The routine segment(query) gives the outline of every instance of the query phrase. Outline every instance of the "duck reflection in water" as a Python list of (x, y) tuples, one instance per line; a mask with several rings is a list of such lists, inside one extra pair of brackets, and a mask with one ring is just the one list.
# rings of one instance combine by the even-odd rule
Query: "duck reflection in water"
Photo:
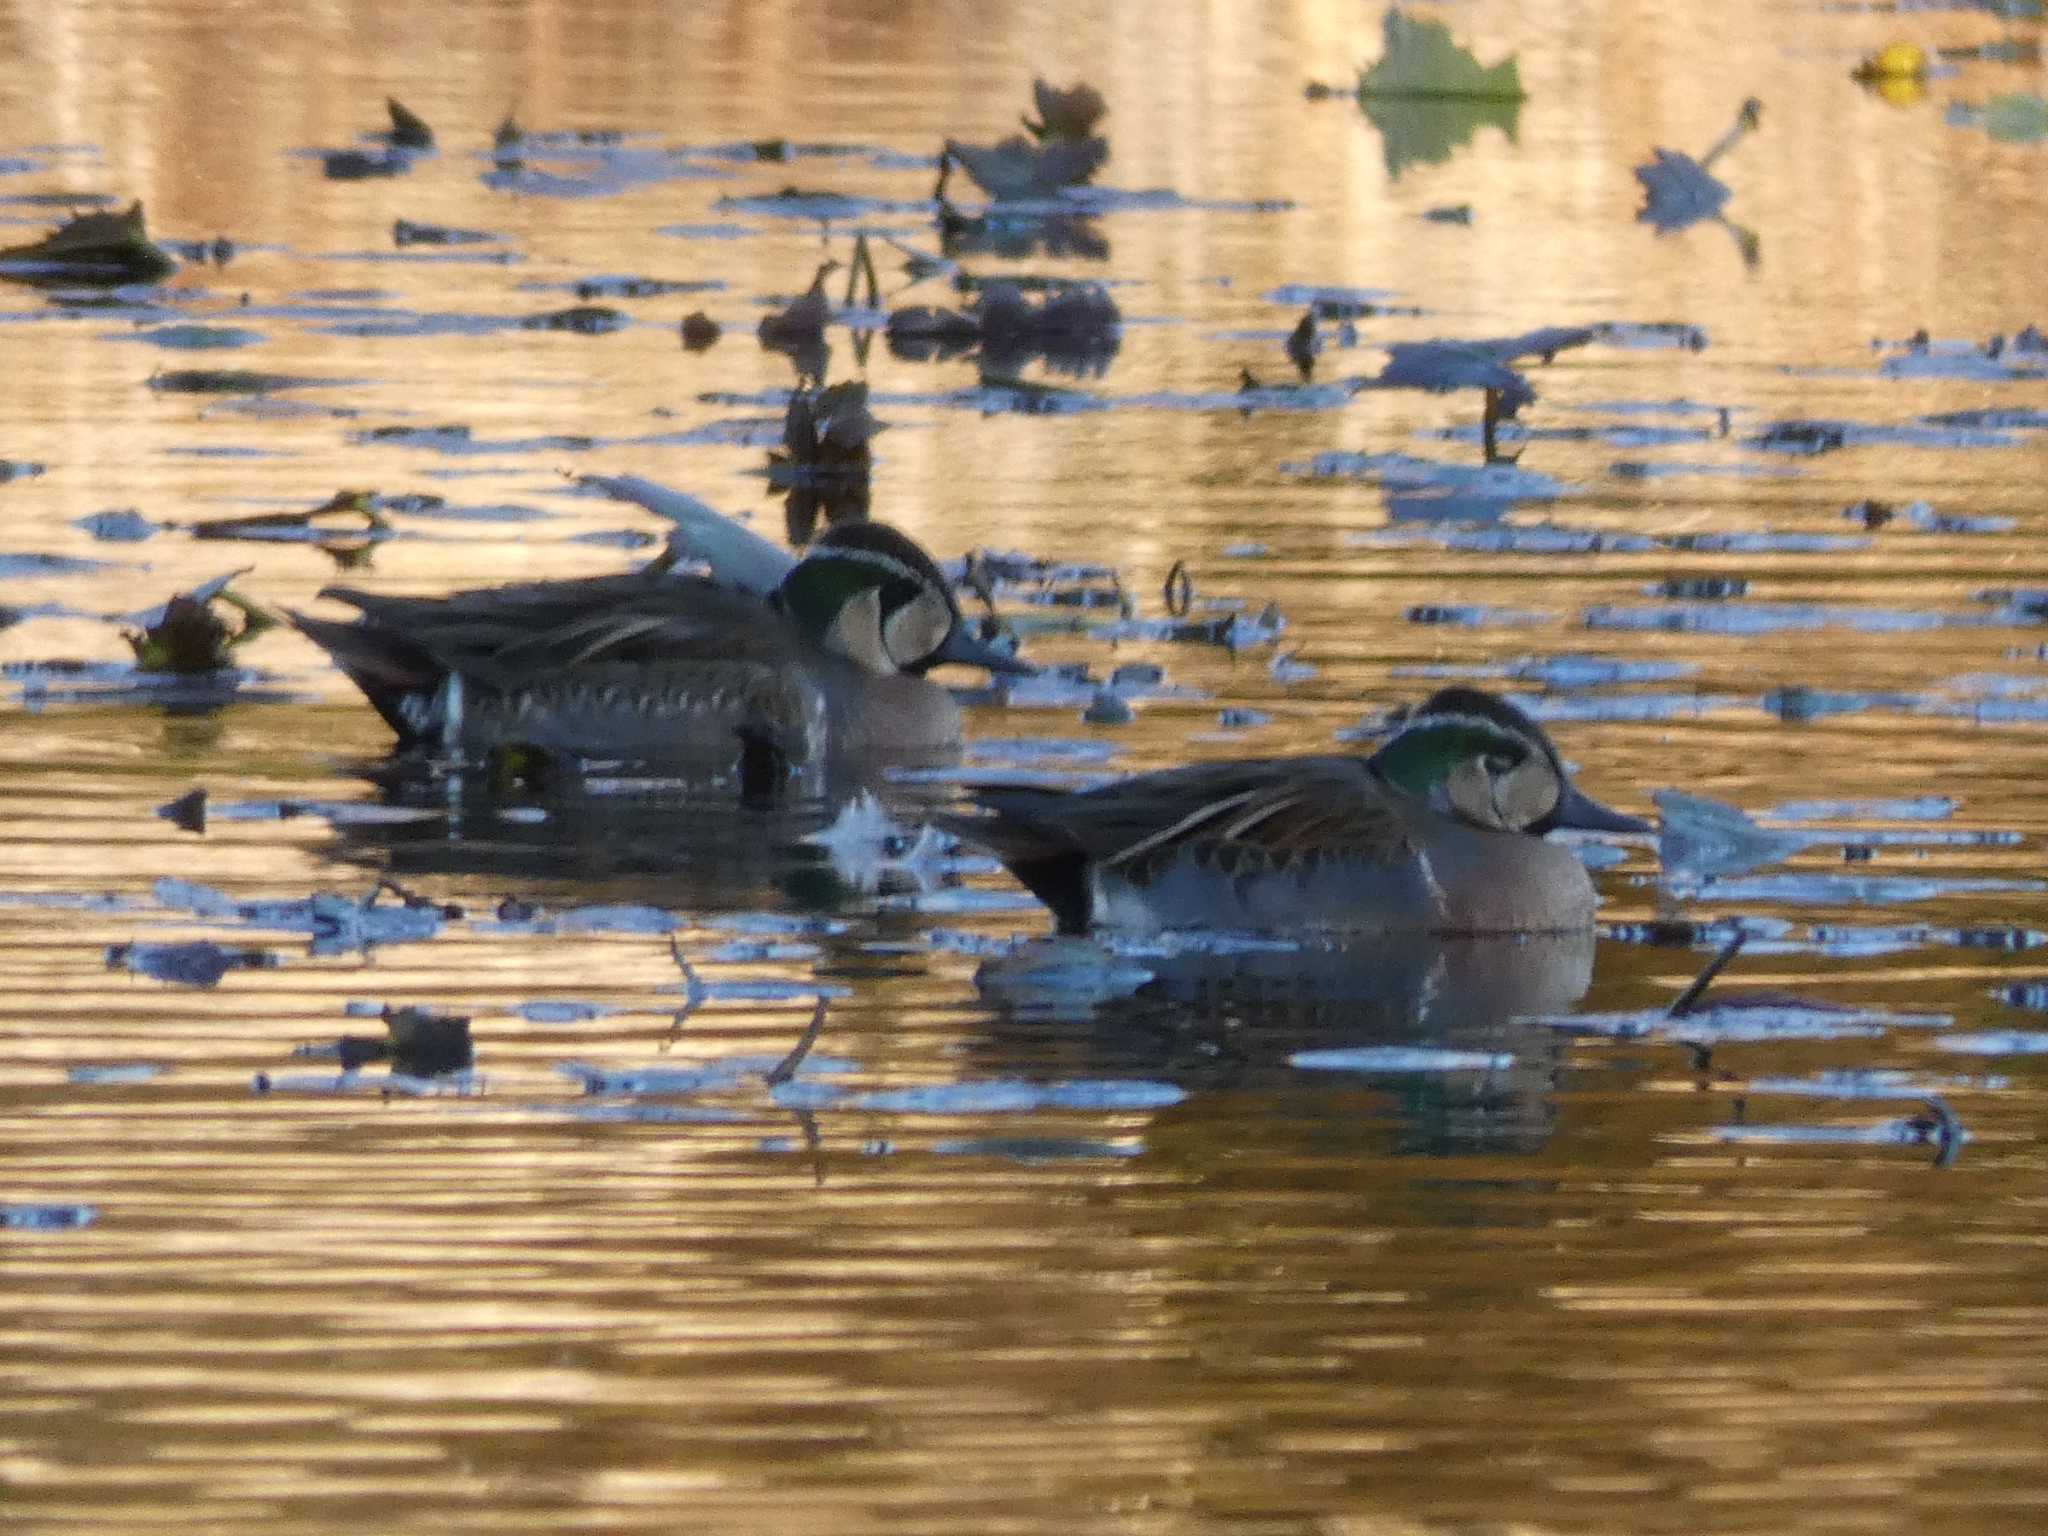
[(1164, 1079), (1187, 1091), (1190, 1100), (1163, 1113), (1146, 1134), (1155, 1150), (1180, 1118), (1214, 1116), (1216, 1091), (1254, 1095), (1273, 1108), (1259, 1122), (1372, 1150), (1453, 1155), (1536, 1150), (1553, 1131), (1560, 1035), (1525, 1018), (1569, 1012), (1591, 984), (1595, 942), (1591, 930), (1559, 934), (1454, 938), (1421, 935), (1318, 937), (1256, 949), (1120, 942), (1114, 956), (1081, 938), (1057, 939), (984, 964), (976, 983), (996, 1011), (989, 1051), (1007, 1062), (1023, 1055), (1056, 1057), (1063, 1072), (1094, 1077)]

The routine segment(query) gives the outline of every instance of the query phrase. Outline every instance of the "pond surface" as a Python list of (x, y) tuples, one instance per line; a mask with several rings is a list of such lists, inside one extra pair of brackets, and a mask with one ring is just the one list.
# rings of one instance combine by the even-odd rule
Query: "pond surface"
[[(1379, 13), (1351, 3), (987, 7), (589, 4), (250, 7), (0, 4), (0, 246), (29, 242), (77, 206), (145, 205), (150, 231), (188, 256), (162, 284), (107, 295), (0, 286), (0, 606), (0, 1484), (24, 1528), (98, 1531), (1955, 1532), (2035, 1531), (2048, 1515), (2048, 962), (2041, 757), (2048, 714), (2048, 355), (2013, 339), (2048, 320), (2043, 146), (2001, 141), (1951, 108), (2042, 89), (2039, 20), (1981, 9), (1456, 4), (1442, 13), (1484, 62), (1516, 54), (1528, 101), (1464, 112), (1310, 98), (1379, 55)], [(1588, 790), (1630, 810), (1663, 797), (1666, 841), (1590, 845), (1604, 901), (1599, 943), (1141, 953), (1035, 975), (1007, 956), (1046, 916), (994, 867), (900, 839), (814, 843), (836, 806), (754, 808), (621, 778), (547, 795), (390, 785), (387, 729), (317, 649), (285, 627), (238, 647), (239, 677), (169, 690), (133, 670), (134, 616), (227, 572), (254, 602), (337, 614), (322, 585), (414, 592), (628, 569), (667, 528), (572, 477), (642, 474), (782, 535), (785, 509), (764, 475), (794, 370), (754, 329), (867, 231), (887, 307), (961, 302), (944, 275), (913, 285), (894, 242), (973, 272), (1100, 280), (1124, 321), (1108, 359), (984, 390), (975, 359), (902, 359), (858, 312), (829, 327), (829, 380), (866, 379), (878, 417), (872, 506), (948, 560), (985, 548), (1114, 567), (1132, 613), (1002, 599), (1040, 660), (1164, 669), (1090, 722), (1089, 691), (972, 712), (968, 770), (1081, 775), (1315, 749), (1454, 678), (1504, 690), (1546, 719)], [(1036, 73), (1105, 93), (1109, 195), (1082, 216), (942, 238), (931, 199), (938, 147), (1012, 132)], [(1322, 289), (1318, 387), (1379, 373), (1388, 343), (1593, 327), (1588, 344), (1520, 363), (1537, 393), (1483, 469), (1476, 393), (1296, 392), (1284, 340)], [(1718, 215), (1665, 234), (1636, 218), (1653, 147), (1703, 156), (1752, 96), (1761, 122), (1712, 168), (1732, 193)], [(386, 1007), (469, 1017), (471, 1072), (344, 1070), (340, 1038), (382, 1034)], [(313, 508), (350, 489), (401, 499), (375, 538), (221, 541), (194, 523)], [(388, 175), (335, 180), (317, 151), (362, 151), (392, 94), (433, 124), (439, 148)], [(1959, 51), (1925, 86), (1858, 87), (1855, 62), (1895, 39)], [(1246, 617), (1237, 647), (1164, 637), (1176, 564), (1200, 618)], [(1747, 945), (1686, 1019), (1663, 1011), (1735, 932)], [(398, 219), (490, 233), (477, 245), (394, 245)], [(615, 309), (592, 333), (519, 324), (579, 303)], [(530, 136), (517, 168), (490, 156), (508, 109)], [(194, 392), (194, 368), (287, 376)], [(701, 309), (724, 336), (690, 352), (677, 324)], [(862, 201), (777, 207), (787, 186)]]

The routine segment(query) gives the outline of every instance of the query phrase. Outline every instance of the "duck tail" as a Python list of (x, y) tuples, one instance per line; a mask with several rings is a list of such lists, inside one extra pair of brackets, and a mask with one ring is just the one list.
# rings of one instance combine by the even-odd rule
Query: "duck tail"
[(990, 815), (941, 814), (932, 819), (943, 830), (989, 851), (1037, 898), (1052, 911), (1058, 932), (1075, 936), (1088, 931), (1093, 909), (1086, 851), (1049, 814), (1068, 793), (1062, 790), (994, 786), (972, 790), (970, 798)]
[(289, 622), (325, 651), (406, 745), (420, 738), (419, 720), (407, 717), (406, 700), (432, 696), (445, 680), (446, 670), (427, 650), (388, 630), (359, 622), (341, 622), (318, 619), (287, 608)]

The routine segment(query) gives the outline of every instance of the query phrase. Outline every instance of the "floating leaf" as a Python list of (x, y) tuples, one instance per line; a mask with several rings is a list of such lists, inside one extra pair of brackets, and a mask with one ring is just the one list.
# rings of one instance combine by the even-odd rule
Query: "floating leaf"
[(109, 969), (121, 969), (167, 983), (199, 987), (212, 987), (232, 970), (269, 968), (278, 964), (275, 955), (261, 949), (231, 948), (204, 940), (179, 943), (132, 943), (110, 946), (105, 953)]
[(342, 381), (240, 369), (181, 369), (155, 373), (147, 382), (151, 389), (165, 393), (211, 394), (264, 394), (282, 390), (314, 387)]
[(387, 98), (386, 106), (391, 125), (387, 136), (390, 143), (396, 147), (415, 150), (431, 148), (434, 142), (434, 135), (429, 125), (395, 98)]
[(382, 1009), (381, 1018), (387, 1031), (383, 1037), (343, 1036), (332, 1045), (300, 1047), (294, 1054), (305, 1059), (338, 1058), (344, 1072), (353, 1072), (368, 1062), (389, 1061), (393, 1075), (417, 1078), (432, 1078), (470, 1070), (475, 1061), (468, 1017), (436, 1014), (414, 1007)]
[[(1637, 220), (1650, 224), (1661, 234), (1671, 234), (1702, 221), (1721, 219), (1721, 210), (1731, 196), (1730, 188), (1711, 174), (1712, 167), (1760, 123), (1761, 104), (1752, 97), (1743, 103), (1731, 128), (1697, 160), (1687, 154), (1660, 147), (1652, 149), (1652, 160), (1634, 168), (1634, 174), (1644, 190), (1645, 201)], [(1730, 225), (1746, 262), (1754, 266), (1760, 248), (1754, 235), (1738, 226)]]
[(1667, 878), (1705, 879), (1740, 873), (1778, 861), (1813, 844), (1812, 834), (1777, 831), (1760, 826), (1735, 806), (1674, 790), (1659, 790), (1652, 796), (1659, 810), (1659, 860)]
[(2038, 142), (2048, 137), (2048, 98), (2014, 93), (1991, 98), (1984, 109), (1982, 123), (1990, 137), (2004, 142), (2023, 143)]
[[(160, 611), (141, 616), (142, 628), (123, 632), (142, 671), (190, 676), (218, 671), (231, 666), (233, 649), (276, 625), (276, 619), (226, 586), (231, 575), (171, 598)], [(232, 625), (222, 611), (236, 616)]]
[(1355, 1047), (1297, 1051), (1288, 1057), (1290, 1064), (1302, 1069), (1397, 1074), (1466, 1071), (1505, 1071), (1514, 1065), (1513, 1054), (1416, 1047), (1382, 1046)]
[(1106, 161), (1110, 152), (1105, 138), (1097, 137), (1080, 140), (1052, 138), (1041, 144), (1015, 134), (993, 146), (976, 146), (948, 139), (943, 148), (937, 197), (944, 203), (947, 173), (954, 164), (960, 166), (979, 188), (998, 202), (1054, 198), (1065, 188), (1089, 182)]
[(1412, 18), (1397, 9), (1388, 9), (1383, 21), (1384, 52), (1382, 58), (1360, 77), (1359, 97), (1418, 97), (1518, 101), (1524, 99), (1516, 58), (1509, 57), (1489, 67), (1480, 65), (1475, 55), (1455, 43), (1447, 26), (1441, 22)]
[(1107, 104), (1099, 91), (1083, 81), (1064, 91), (1036, 78), (1033, 84), (1034, 101), (1040, 120), (1023, 119), (1025, 128), (1039, 141), (1086, 141), (1094, 132), (1095, 126), (1107, 112)]
[(138, 201), (123, 213), (92, 212), (79, 215), (39, 241), (0, 250), (0, 274), (33, 281), (51, 276), (67, 281), (109, 283), (154, 282), (176, 270), (176, 262), (150, 240), (146, 232), (142, 203)]

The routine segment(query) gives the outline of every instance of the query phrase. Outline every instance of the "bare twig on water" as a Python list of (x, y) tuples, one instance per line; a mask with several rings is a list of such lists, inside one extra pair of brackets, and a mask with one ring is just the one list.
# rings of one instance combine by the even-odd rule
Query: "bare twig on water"
[(684, 1003), (672, 1018), (671, 1035), (679, 1033), (685, 1021), (702, 1006), (706, 993), (702, 979), (682, 951), (679, 940), (672, 934), (670, 938), (671, 954), (684, 980)]
[(867, 234), (863, 232), (857, 236), (853, 254), (849, 264), (850, 270), (847, 304), (852, 304), (855, 293), (855, 282), (864, 275), (866, 281), (866, 308), (880, 309), (881, 301), (879, 280)]
[(1163, 596), (1168, 615), (1176, 619), (1186, 617), (1191, 608), (1194, 594), (1194, 583), (1184, 560), (1177, 559), (1169, 571), (1164, 584)]
[(826, 1181), (826, 1169), (822, 1137), (814, 1114), (810, 1110), (799, 1109), (792, 1112), (811, 1158), (815, 1185), (821, 1189)]
[(1695, 1010), (1701, 998), (1716, 977), (1735, 957), (1746, 942), (1747, 933), (1739, 929), (1734, 932), (1716, 955), (1710, 959), (1690, 985), (1668, 1007), (1666, 1017), (1671, 1019), (1682, 1018)]
[(828, 1000), (822, 995), (818, 1000), (812, 1019), (793, 1049), (765, 1075), (766, 1084), (772, 1088), (782, 1085), (794, 1077), (821, 1034), (828, 1011)]
[(1504, 409), (1505, 402), (1500, 389), (1489, 387), (1484, 391), (1482, 421), (1482, 439), (1483, 461), (1487, 466), (1503, 463), (1512, 465), (1519, 460), (1522, 450), (1518, 449), (1512, 454), (1503, 452), (1499, 446), (1499, 428), (1502, 421), (1512, 413)]
[(1934, 1148), (1933, 1167), (1945, 1169), (1954, 1165), (1959, 1153), (1964, 1134), (1960, 1121), (1942, 1099), (1931, 1095), (1922, 1100), (1925, 1113), (1915, 1116), (1906, 1124), (1919, 1135), (1924, 1143)]

